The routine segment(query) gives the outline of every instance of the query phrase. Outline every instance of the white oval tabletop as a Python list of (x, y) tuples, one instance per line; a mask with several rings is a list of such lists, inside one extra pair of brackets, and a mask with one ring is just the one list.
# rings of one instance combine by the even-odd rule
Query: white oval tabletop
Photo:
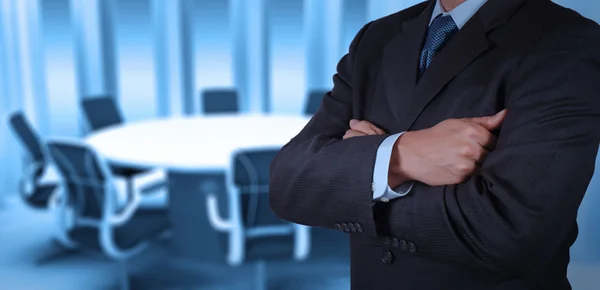
[(121, 126), (113, 127), (93, 133), (86, 138), (86, 142), (96, 150), (110, 162), (123, 165), (146, 167), (158, 167), (174, 170), (224, 170), (228, 168), (232, 154), (237, 150), (245, 148), (280, 148), (303, 129), (311, 118), (300, 116), (256, 115), (226, 115), (224, 116), (210, 116), (184, 117), (161, 119), (131, 123)]

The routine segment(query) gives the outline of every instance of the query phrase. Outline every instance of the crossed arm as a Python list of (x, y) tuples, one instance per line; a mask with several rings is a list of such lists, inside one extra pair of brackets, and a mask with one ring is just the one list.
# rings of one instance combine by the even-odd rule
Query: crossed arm
[[(413, 241), (419, 245), (419, 256), (437, 260), (458, 263), (470, 267), (494, 271), (530, 273), (544, 266), (565, 240), (576, 218), (577, 211), (593, 173), (600, 135), (600, 81), (600, 60), (596, 55), (600, 46), (590, 35), (598, 36), (595, 26), (593, 31), (573, 31), (545, 41), (553, 41), (530, 52), (517, 69), (508, 89), (506, 103), (508, 110), (495, 149), (488, 154), (477, 173), (462, 183), (434, 186), (416, 182), (410, 194), (390, 202), (388, 226), (391, 233)], [(301, 224), (331, 228), (338, 222), (357, 221), (363, 225), (365, 235), (374, 236), (371, 183), (377, 148), (388, 134), (360, 136), (344, 139), (352, 113), (352, 68), (361, 31), (347, 54), (339, 63), (332, 92), (326, 95), (319, 110), (305, 128), (280, 151), (271, 165), (270, 206), (280, 217)]]

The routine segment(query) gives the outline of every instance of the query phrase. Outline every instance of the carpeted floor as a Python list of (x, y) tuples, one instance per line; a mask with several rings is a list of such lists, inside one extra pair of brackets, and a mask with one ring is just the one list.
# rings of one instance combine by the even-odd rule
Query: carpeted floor
[[(264, 264), (252, 262), (234, 269), (224, 265), (218, 267), (172, 258), (165, 246), (157, 245), (127, 263), (119, 263), (100, 257), (65, 249), (54, 241), (54, 217), (49, 213), (28, 209), (18, 198), (12, 198), (5, 201), (4, 208), (0, 210), (0, 289), (23, 290), (107, 290), (127, 289), (134, 290), (191, 290), (200, 289), (211, 290), (215, 289), (228, 290), (253, 290), (259, 288), (273, 290), (310, 290), (349, 289), (348, 263), (345, 259), (339, 260), (332, 259), (306, 262), (297, 267), (291, 263)], [(280, 279), (298, 271), (306, 271), (308, 268), (313, 275), (303, 281)], [(319, 248), (312, 251), (319, 252)], [(274, 280), (268, 277), (279, 278)]]
[[(18, 198), (4, 200), (0, 213), (0, 289), (22, 290), (118, 290), (127, 285), (129, 290), (210, 290), (214, 289), (229, 290), (253, 290), (259, 287), (272, 290), (325, 290), (350, 289), (347, 274), (347, 260), (321, 260), (309, 261), (300, 265), (289, 263), (268, 264), (250, 263), (234, 270), (172, 259), (164, 247), (157, 246), (124, 265), (99, 257), (82, 254), (78, 252), (66, 250), (53, 241), (54, 221), (53, 216), (47, 213), (34, 211), (24, 206)], [(600, 264), (571, 264), (569, 275), (574, 290), (597, 290), (600, 283)], [(298, 271), (306, 271), (308, 279), (300, 281), (292, 279), (280, 279)], [(220, 273), (221, 279), (215, 279), (211, 273)], [(264, 277), (279, 277), (275, 281)], [(336, 272), (338, 275), (321, 275)], [(318, 253), (319, 248), (312, 249)]]

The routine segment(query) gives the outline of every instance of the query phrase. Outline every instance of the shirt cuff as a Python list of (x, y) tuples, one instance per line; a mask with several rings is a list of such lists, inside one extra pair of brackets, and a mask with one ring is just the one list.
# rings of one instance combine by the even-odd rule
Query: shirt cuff
[(394, 145), (397, 140), (405, 132), (401, 132), (387, 137), (380, 145), (378, 149), (374, 168), (372, 188), (374, 200), (388, 201), (392, 199), (404, 196), (409, 193), (413, 186), (413, 182), (408, 182), (401, 185), (392, 190), (388, 184), (388, 179), (389, 165)]

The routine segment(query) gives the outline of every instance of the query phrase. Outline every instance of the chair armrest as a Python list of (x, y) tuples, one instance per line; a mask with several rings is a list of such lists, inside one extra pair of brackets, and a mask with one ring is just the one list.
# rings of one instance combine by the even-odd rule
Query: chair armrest
[(141, 198), (139, 194), (133, 194), (133, 195), (126, 206), (118, 212), (116, 214), (112, 215), (108, 218), (108, 222), (113, 225), (117, 226), (121, 225), (125, 223), (131, 219), (138, 208), (140, 204)]
[(36, 176), (40, 170), (40, 166), (44, 166), (38, 162), (33, 162), (28, 158), (23, 158), (22, 171), (19, 182), (19, 191), (22, 196), (29, 196), (34, 190), (38, 184), (38, 176)]
[(61, 181), (61, 176), (56, 167), (52, 164), (47, 164), (47, 166), (39, 179), (39, 184), (60, 183)]
[(36, 179), (40, 176), (37, 176), (42, 169), (42, 168), (44, 164), (40, 162), (34, 162), (27, 158), (24, 158), (22, 172), (23, 175), (28, 177), (29, 178)]
[(311, 249), (311, 227), (303, 225), (297, 224), (293, 224), (295, 231), (295, 239), (294, 258), (296, 261), (300, 261), (305, 260), (309, 256)]
[(132, 179), (134, 190), (135, 191), (142, 193), (149, 189), (154, 189), (163, 187), (167, 185), (167, 171), (160, 169), (157, 169), (135, 175)]
[(217, 198), (214, 194), (210, 193), (206, 195), (206, 200), (207, 212), (210, 224), (215, 230), (222, 231), (227, 231), (233, 228), (233, 224), (231, 220), (227, 220), (221, 217), (218, 207), (218, 202)]

